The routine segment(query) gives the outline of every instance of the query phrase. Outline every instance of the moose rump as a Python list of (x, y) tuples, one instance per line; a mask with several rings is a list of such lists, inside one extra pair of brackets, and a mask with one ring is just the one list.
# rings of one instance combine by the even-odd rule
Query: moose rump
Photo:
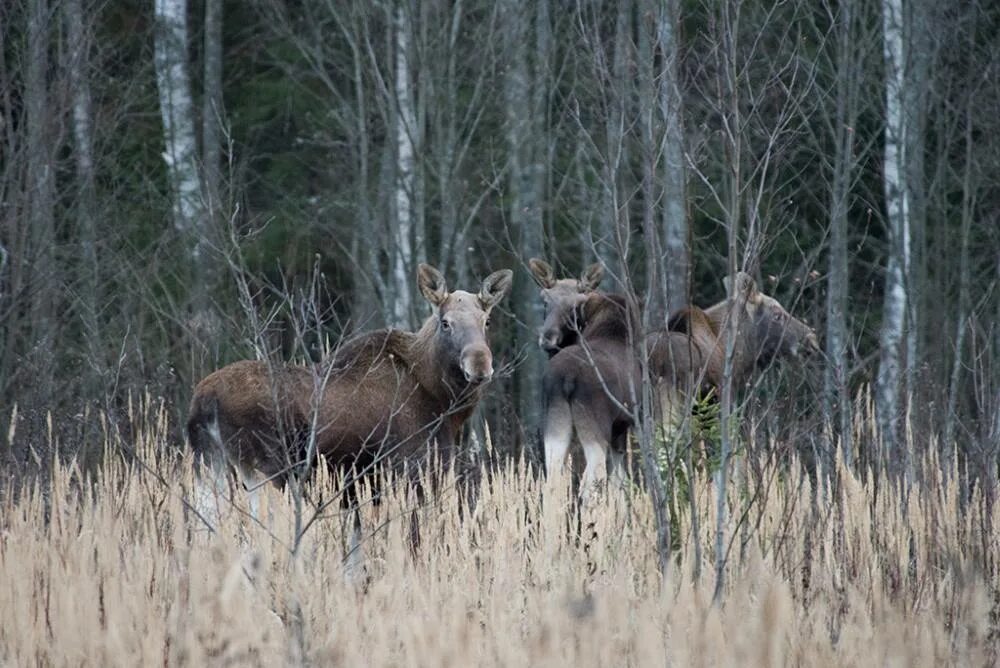
[(593, 293), (578, 306), (575, 320), (579, 331), (579, 342), (559, 350), (550, 360), (543, 379), (543, 395), (546, 403), (544, 437), (547, 474), (554, 477), (562, 469), (568, 449), (575, 435), (584, 453), (586, 464), (580, 488), (581, 497), (586, 498), (594, 486), (606, 477), (606, 456), (611, 453), (613, 472), (621, 474), (628, 430), (633, 426), (633, 395), (639, 388), (640, 374), (630, 343), (631, 337), (637, 335), (637, 322), (624, 296)]

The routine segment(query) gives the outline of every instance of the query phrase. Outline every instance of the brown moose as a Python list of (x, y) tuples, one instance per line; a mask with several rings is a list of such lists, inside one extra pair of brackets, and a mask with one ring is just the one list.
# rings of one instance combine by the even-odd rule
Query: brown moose
[[(541, 342), (551, 356), (545, 376), (544, 395), (546, 406), (544, 437), (547, 475), (554, 476), (561, 470), (574, 433), (588, 462), (581, 483), (581, 496), (586, 497), (594, 485), (606, 478), (606, 456), (610, 453), (613, 473), (621, 477), (628, 430), (633, 426), (633, 400), (642, 378), (632, 343), (639, 332), (637, 315), (629, 311), (624, 298), (592, 291), (598, 282), (588, 281), (589, 291), (554, 291), (556, 285), (570, 286), (573, 281), (556, 281), (549, 265), (536, 258), (529, 263), (533, 276), (541, 288), (547, 311)], [(722, 385), (725, 354), (724, 326), (732, 326), (736, 334), (733, 362), (733, 381), (742, 384), (756, 368), (763, 368), (776, 358), (797, 356), (803, 347), (811, 351), (819, 348), (815, 333), (804, 323), (792, 317), (776, 300), (759, 292), (750, 275), (739, 272), (731, 298), (704, 310), (693, 308), (680, 312), (670, 319), (670, 328), (649, 335), (649, 365), (665, 420), (678, 420), (679, 396)], [(553, 355), (551, 341), (574, 341)], [(549, 329), (562, 328), (567, 331), (553, 332)]]
[(351, 467), (362, 474), (385, 461), (394, 465), (427, 455), (431, 444), (437, 443), (443, 461), (494, 372), (493, 359), (486, 335), (490, 311), (508, 292), (512, 278), (511, 270), (496, 271), (484, 280), (478, 295), (463, 291), (448, 292), (443, 275), (433, 267), (421, 263), (417, 276), (421, 292), (434, 309), (416, 333), (387, 328), (363, 334), (345, 343), (331, 359), (314, 366), (272, 366), (260, 361), (238, 361), (210, 374), (195, 387), (187, 428), (192, 448), (217, 472), (232, 464), (250, 490), (269, 480), (281, 483), (300, 466), (310, 448), (333, 466)]
[[(735, 334), (732, 367), (732, 382), (735, 387), (748, 382), (755, 370), (762, 370), (781, 358), (798, 358), (802, 352), (810, 354), (819, 350), (817, 335), (809, 326), (790, 315), (778, 301), (759, 291), (754, 280), (745, 272), (738, 272), (732, 291), (733, 300), (726, 299), (704, 310), (694, 306), (678, 311), (669, 318), (667, 330), (656, 335), (651, 346), (651, 363), (654, 375), (659, 378), (664, 420), (677, 421), (683, 416), (677, 412), (686, 402), (680, 400), (696, 391), (720, 390), (724, 379), (727, 327), (732, 327)], [(725, 277), (726, 293), (730, 294), (729, 278)]]

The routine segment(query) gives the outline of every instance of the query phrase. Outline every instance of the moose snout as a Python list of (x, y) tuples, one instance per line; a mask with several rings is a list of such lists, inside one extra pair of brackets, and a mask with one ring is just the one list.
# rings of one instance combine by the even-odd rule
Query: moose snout
[(817, 335), (814, 331), (810, 331), (806, 338), (806, 344), (808, 353), (814, 353), (820, 351), (820, 346), (819, 341)]
[(557, 329), (546, 329), (541, 332), (539, 338), (539, 345), (550, 357), (560, 350), (561, 336), (561, 332)]
[(811, 328), (803, 338), (801, 345), (796, 345), (793, 351), (793, 354), (800, 357), (809, 357), (820, 352), (821, 350), (817, 334)]
[(492, 353), (484, 346), (469, 346), (463, 350), (461, 358), (461, 368), (467, 382), (474, 384), (484, 383), (490, 380), (493, 374)]

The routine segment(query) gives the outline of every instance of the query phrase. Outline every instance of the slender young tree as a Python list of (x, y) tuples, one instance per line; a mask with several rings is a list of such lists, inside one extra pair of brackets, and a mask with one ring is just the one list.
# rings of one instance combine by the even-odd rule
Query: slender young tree
[(409, 328), (414, 318), (412, 294), (412, 278), (415, 266), (414, 261), (415, 221), (417, 214), (415, 203), (416, 181), (415, 141), (417, 134), (416, 102), (411, 69), (411, 59), (413, 36), (413, 18), (406, 0), (402, 0), (395, 10), (394, 33), (395, 37), (394, 66), (394, 131), (396, 150), (396, 173), (394, 189), (394, 225), (391, 232), (392, 240), (391, 286), (392, 292), (392, 325), (405, 329)]
[(55, 178), (54, 141), (50, 107), (53, 102), (49, 87), (50, 26), (54, 10), (47, 0), (29, 0), (27, 10), (27, 60), (24, 76), (24, 107), (27, 132), (26, 145), (28, 204), (28, 237), (31, 241), (27, 256), (19, 259), (30, 267), (30, 291), (31, 299), (30, 318), (31, 336), (37, 340), (38, 379), (41, 388), (47, 388), (52, 362), (52, 347), (54, 343), (54, 303), (57, 266), (54, 255), (55, 235)]
[[(524, 258), (542, 256), (542, 230), (541, 193), (544, 170), (543, 160), (544, 132), (539, 99), (532, 96), (536, 86), (546, 86), (548, 82), (539, 74), (544, 72), (548, 46), (548, 25), (536, 25), (536, 41), (532, 40), (532, 16), (528, 6), (516, 0), (503, 0), (502, 17), (507, 53), (506, 72), (504, 83), (505, 118), (508, 153), (508, 185), (510, 196), (508, 223), (518, 245), (517, 252)], [(542, 321), (542, 309), (533, 285), (524, 272), (520, 272), (515, 278), (515, 293), (514, 306), (520, 326), (517, 338), (518, 347), (526, 351), (519, 373), (518, 390), (520, 419), (528, 429), (535, 430), (540, 421), (541, 410), (540, 401), (541, 361), (534, 348), (538, 330)], [(547, 1), (536, 5), (536, 22), (548, 21)], [(529, 56), (533, 51), (535, 55), (533, 72)]]
[(910, 236), (908, 172), (906, 139), (909, 135), (906, 125), (907, 117), (903, 102), (906, 61), (903, 9), (901, 0), (882, 0), (883, 52), (885, 64), (885, 97), (886, 111), (883, 177), (887, 215), (888, 241), (883, 320), (880, 337), (880, 364), (877, 386), (878, 410), (881, 436), (885, 455), (895, 471), (901, 472), (909, 470), (909, 454), (899, 436), (904, 354), (904, 337), (908, 305), (907, 283), (910, 267)]
[(75, 174), (77, 186), (76, 215), (81, 251), (79, 267), (79, 301), (87, 353), (92, 363), (98, 363), (102, 338), (98, 312), (101, 299), (101, 274), (98, 252), (96, 172), (94, 152), (94, 126), (92, 97), (89, 72), (91, 41), (91, 18), (85, 15), (82, 0), (63, 0), (62, 5), (68, 45), (66, 63), (71, 89), (71, 118)]
[(684, 132), (681, 84), (679, 77), (678, 0), (663, 0), (657, 3), (656, 22), (656, 39), (661, 65), (658, 75), (659, 85), (660, 114), (663, 124), (662, 220), (664, 261), (663, 262), (667, 312), (673, 312), (690, 302), (690, 237), (686, 203), (686, 173), (684, 153)]
[(221, 122), (224, 117), (223, 96), (223, 52), (222, 45), (223, 23), (223, 0), (205, 0), (204, 39), (204, 52), (203, 61), (204, 73), (202, 107), (202, 165), (204, 173), (207, 208), (212, 219), (217, 219), (221, 205), (220, 198), (222, 143), (222, 126)]
[(154, 60), (165, 146), (163, 157), (166, 164), (171, 197), (173, 224), (187, 245), (192, 274), (190, 299), (196, 326), (204, 326), (207, 315), (207, 296), (204, 278), (205, 251), (207, 235), (202, 179), (199, 167), (192, 90), (189, 75), (187, 9), (187, 0), (155, 0)]
[(848, 217), (850, 192), (856, 169), (854, 146), (854, 128), (857, 123), (857, 112), (860, 78), (856, 75), (860, 64), (856, 39), (855, 0), (847, 0), (839, 4), (835, 16), (835, 56), (834, 111), (828, 129), (833, 141), (833, 157), (831, 166), (829, 204), (829, 240), (825, 344), (828, 361), (824, 368), (824, 386), (828, 424), (836, 428), (845, 463), (849, 468), (853, 466), (854, 454), (852, 439), (851, 412), (852, 404), (849, 384), (847, 350), (848, 340), (847, 313), (849, 276), (848, 253)]

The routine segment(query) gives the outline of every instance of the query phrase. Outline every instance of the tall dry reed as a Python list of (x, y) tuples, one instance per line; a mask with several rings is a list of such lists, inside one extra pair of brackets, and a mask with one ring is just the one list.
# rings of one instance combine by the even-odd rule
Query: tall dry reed
[[(578, 519), (566, 493), (542, 496), (540, 483), (515, 461), (479, 482), (476, 504), (461, 503), (451, 480), (433, 502), (419, 509), (421, 544), (415, 557), (410, 546), (411, 496), (390, 491), (379, 507), (364, 505), (364, 586), (345, 576), (342, 562), (350, 526), (334, 503), (307, 532), (294, 556), (292, 505), (277, 490), (266, 490), (259, 524), (250, 519), (242, 493), (225, 507), (216, 533), (209, 532), (184, 503), (194, 482), (190, 460), (179, 462), (163, 416), (147, 403), (134, 412), (134, 443), (104, 443), (107, 454), (98, 474), (86, 480), (70, 463), (54, 463), (50, 478), (3, 496), (0, 512), (0, 661), (5, 665), (319, 664), (370, 665), (839, 665), (991, 665), (997, 663), (998, 525), (979, 490), (963, 502), (955, 482), (932, 473), (942, 468), (930, 457), (923, 464), (926, 480), (907, 493), (872, 471), (862, 481), (841, 466), (809, 477), (796, 462), (762, 461), (731, 478), (728, 536), (732, 537), (727, 589), (721, 606), (712, 606), (712, 565), (695, 569), (693, 541), (702, 541), (704, 559), (711, 559), (715, 509), (711, 479), (706, 475), (692, 482), (701, 533), (690, 535), (690, 516), (677, 517), (680, 545), (666, 581), (659, 575), (651, 510), (642, 492), (613, 493)], [(311, 499), (335, 497), (331, 480), (321, 474), (308, 492)]]

